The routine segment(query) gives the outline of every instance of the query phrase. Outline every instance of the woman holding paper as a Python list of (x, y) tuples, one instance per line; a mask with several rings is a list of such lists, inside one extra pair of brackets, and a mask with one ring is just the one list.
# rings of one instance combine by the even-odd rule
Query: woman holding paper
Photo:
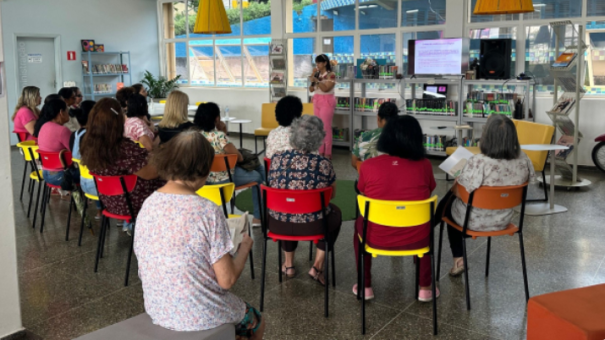
[(228, 290), (234, 286), (241, 274), (253, 243), (252, 239), (245, 233), (238, 249), (234, 249), (227, 223), (221, 209), (210, 201), (197, 195), (196, 191), (204, 185), (209, 174), (215, 151), (205, 137), (195, 130), (187, 130), (174, 137), (154, 154), (152, 161), (161, 177), (169, 181), (146, 200), (139, 214), (134, 243), (134, 249), (139, 265), (139, 273), (143, 288), (145, 309), (155, 324), (177, 331), (195, 331), (212, 329), (225, 324), (235, 324), (237, 339), (262, 339), (265, 324), (260, 312)]
[[(456, 180), (458, 184), (462, 186), (470, 193), (482, 186), (510, 186), (519, 185), (534, 180), (535, 174), (532, 163), (527, 156), (521, 149), (518, 139), (516, 129), (512, 120), (503, 115), (494, 114), (489, 117), (483, 131), (480, 144), (481, 153), (469, 158)], [(506, 229), (513, 216), (513, 209), (497, 210), (487, 210), (473, 207), (468, 224), (468, 229), (476, 231), (496, 231)], [(448, 192), (439, 205), (436, 216), (440, 218), (444, 213), (460, 225), (464, 224), (467, 207), (460, 199), (455, 198), (451, 205), (447, 203), (453, 196), (452, 192)], [(448, 225), (448, 236), (454, 260), (454, 264), (449, 274), (453, 276), (457, 276), (464, 272), (462, 242), (462, 233)]]
[(332, 158), (332, 122), (336, 105), (334, 90), (336, 75), (332, 71), (330, 60), (325, 54), (317, 55), (315, 60), (316, 64), (313, 74), (309, 77), (311, 84), (309, 91), (314, 94), (312, 102), (314, 106), (314, 115), (322, 120), (324, 128), (325, 134), (319, 153), (323, 156), (330, 159)]

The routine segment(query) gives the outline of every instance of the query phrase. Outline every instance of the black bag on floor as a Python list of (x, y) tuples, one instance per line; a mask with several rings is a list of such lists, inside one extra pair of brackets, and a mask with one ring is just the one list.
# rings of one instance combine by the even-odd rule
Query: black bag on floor
[(256, 154), (255, 154), (250, 150), (242, 148), (243, 149), (239, 149), (239, 151), (242, 155), (243, 157), (243, 161), (239, 162), (238, 165), (242, 168), (247, 171), (252, 171), (259, 167), (260, 166), (260, 162)]

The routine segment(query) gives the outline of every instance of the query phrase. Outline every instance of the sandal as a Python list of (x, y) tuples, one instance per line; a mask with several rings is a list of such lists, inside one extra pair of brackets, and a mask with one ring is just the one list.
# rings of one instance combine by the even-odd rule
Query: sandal
[[(287, 276), (285, 277), (292, 278), (296, 276), (295, 268), (294, 266), (290, 267), (283, 265), (282, 268), (282, 273)], [(288, 271), (291, 271), (291, 274), (288, 274)]]
[(453, 277), (455, 277), (459, 276), (463, 273), (465, 269), (463, 260), (461, 260), (455, 262), (454, 267), (451, 268), (449, 272), (449, 275)]
[(325, 280), (323, 274), (321, 273), (324, 273), (316, 268), (317, 267), (312, 266), (312, 270), (315, 270), (315, 275), (311, 275), (313, 274), (309, 273), (309, 276), (314, 280), (325, 286)]

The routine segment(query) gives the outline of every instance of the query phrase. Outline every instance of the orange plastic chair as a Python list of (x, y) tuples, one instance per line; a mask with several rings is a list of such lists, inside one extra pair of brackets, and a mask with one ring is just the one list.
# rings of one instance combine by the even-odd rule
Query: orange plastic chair
[[(437, 270), (436, 278), (439, 279), (444, 222), (463, 233), (463, 254), (467, 310), (471, 310), (468, 274), (468, 265), (466, 247), (466, 235), (475, 239), (478, 237), (487, 237), (487, 257), (485, 274), (487, 278), (489, 274), (489, 265), (491, 242), (491, 237), (519, 234), (519, 236), (526, 301), (529, 300), (529, 293), (522, 231), (523, 225), (528, 183), (516, 186), (507, 186), (495, 187), (483, 186), (470, 193), (462, 186), (457, 183), (452, 189), (455, 196), (464, 202), (467, 207), (464, 224), (461, 226), (451, 219), (443, 215), (440, 225), (439, 248)], [(472, 209), (476, 208), (490, 210), (512, 209), (520, 205), (521, 207), (518, 227), (511, 222), (504, 230), (487, 232), (473, 231), (468, 229), (468, 225), (471, 215)], [(453, 198), (448, 204), (449, 205), (453, 202)]]
[[(228, 174), (230, 183), (234, 183), (233, 176), (232, 178), (231, 170), (234, 169), (237, 164), (237, 155), (233, 154), (215, 154), (213, 162), (211, 166), (211, 172), (221, 172), (226, 171)], [(235, 190), (242, 190), (260, 185), (256, 182), (252, 182), (240, 186), (236, 186)], [(231, 207), (233, 212), (235, 196), (235, 194), (231, 201)], [(260, 189), (259, 191), (259, 203), (260, 201)]]

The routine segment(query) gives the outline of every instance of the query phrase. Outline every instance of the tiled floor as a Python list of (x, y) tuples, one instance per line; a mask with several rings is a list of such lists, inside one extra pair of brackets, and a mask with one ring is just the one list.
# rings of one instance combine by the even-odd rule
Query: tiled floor
[[(93, 269), (97, 238), (85, 231), (81, 248), (76, 245), (80, 218), (72, 219), (70, 241), (64, 241), (68, 202), (53, 196), (44, 233), (32, 229), (31, 219), (26, 218), (28, 198), (18, 201), (23, 161), (15, 150), (12, 154), (19, 275), (23, 323), (26, 328), (45, 339), (71, 339), (144, 312), (142, 289), (135, 260), (132, 267), (129, 287), (123, 287), (124, 274), (129, 237), (117, 228), (111, 227), (108, 249), (97, 274)], [(278, 284), (276, 243), (269, 242), (267, 282), (265, 297), (266, 339), (432, 339), (432, 305), (416, 302), (414, 298), (413, 266), (411, 259), (379, 258), (373, 262), (373, 280), (376, 299), (367, 304), (367, 336), (360, 335), (360, 305), (350, 290), (357, 276), (354, 263), (352, 222), (345, 222), (336, 245), (337, 287), (330, 290), (330, 318), (323, 318), (323, 288), (305, 274), (311, 265), (307, 260), (308, 246), (302, 244), (296, 261), (297, 277)], [(569, 208), (569, 213), (543, 217), (526, 217), (525, 243), (531, 295), (590, 285), (605, 282), (605, 235), (601, 223), (605, 218), (605, 212), (600, 203), (605, 197), (605, 174), (583, 169), (581, 174), (593, 182), (592, 186), (575, 191), (556, 190), (556, 202)], [(469, 241), (469, 261), (472, 310), (466, 311), (463, 278), (450, 278), (447, 274), (452, 262), (446, 235), (440, 283), (441, 294), (438, 303), (439, 339), (525, 339), (526, 313), (519, 252), (518, 237), (501, 237), (493, 241), (489, 279), (484, 277), (485, 240)], [(248, 266), (232, 291), (255, 306), (259, 306), (262, 245), (260, 230), (256, 229), (254, 252), (256, 279), (252, 281)], [(334, 162), (339, 179), (354, 179), (357, 173), (350, 167), (348, 150), (335, 150)], [(436, 194), (442, 196), (450, 184), (439, 180)], [(537, 185), (533, 185), (529, 194), (535, 196), (541, 193)], [(247, 138), (244, 146), (253, 149), (253, 139)], [(440, 160), (434, 159), (435, 170)]]

